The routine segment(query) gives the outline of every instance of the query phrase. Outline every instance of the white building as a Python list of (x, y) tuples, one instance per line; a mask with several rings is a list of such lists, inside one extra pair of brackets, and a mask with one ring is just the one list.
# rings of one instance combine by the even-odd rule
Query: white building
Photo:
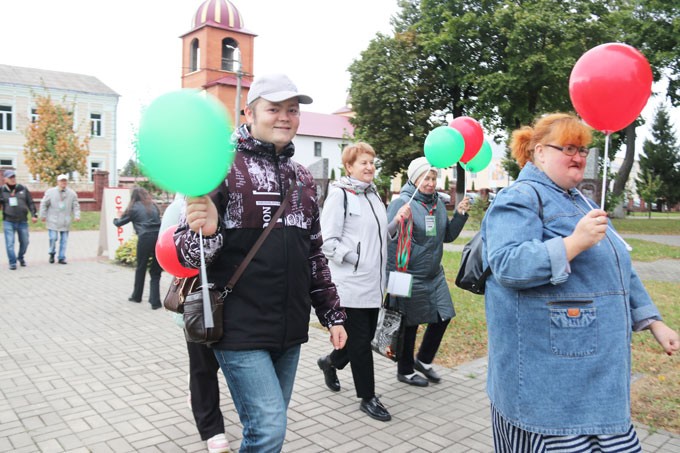
[(65, 106), (73, 115), (75, 131), (79, 138), (90, 137), (86, 175), (73, 174), (74, 179), (80, 189), (92, 188), (92, 175), (95, 170), (105, 170), (109, 172), (109, 185), (116, 185), (116, 125), (118, 94), (95, 77), (87, 75), (5, 65), (0, 64), (0, 167), (16, 169), (18, 182), (34, 188), (44, 188), (42, 183), (29, 173), (24, 158), (25, 131), (36, 115), (35, 97), (49, 95), (53, 102)]

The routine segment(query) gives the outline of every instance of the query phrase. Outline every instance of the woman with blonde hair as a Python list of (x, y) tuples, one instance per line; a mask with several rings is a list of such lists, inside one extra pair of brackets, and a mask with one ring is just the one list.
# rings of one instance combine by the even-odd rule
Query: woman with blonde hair
[(591, 129), (574, 115), (556, 113), (539, 117), (533, 126), (522, 127), (512, 134), (511, 151), (522, 169), (515, 183), (500, 192), (487, 212), (482, 225), (484, 266), (490, 266), (492, 274), (486, 281), (485, 300), (489, 349), (487, 391), (491, 401), (492, 425), (496, 451), (635, 452), (642, 451), (630, 417), (631, 337), (634, 331), (649, 330), (669, 355), (680, 348), (678, 334), (663, 323), (661, 316), (632, 266), (627, 246), (608, 221), (607, 213), (580, 192), (577, 187), (583, 179), (591, 138)]
[(373, 182), (375, 175), (375, 151), (368, 143), (360, 142), (345, 147), (342, 154), (342, 162), (347, 174), (332, 184), (321, 214), (321, 225), (324, 241), (322, 249), (328, 259), (333, 282), (336, 284), (341, 304), (348, 316), (344, 326), (349, 336), (344, 348), (335, 350), (318, 360), (318, 365), (324, 373), (325, 383), (331, 391), (340, 391), (340, 385), (336, 371), (350, 363), (357, 397), (361, 398), (360, 409), (372, 418), (382, 421), (389, 421), (392, 417), (375, 394), (375, 384), (371, 341), (375, 333), (379, 309), (383, 299), (386, 282), (385, 270), (388, 235), (394, 238), (399, 218), (410, 216), (410, 208), (406, 207), (399, 212), (396, 220), (388, 226), (385, 207)]

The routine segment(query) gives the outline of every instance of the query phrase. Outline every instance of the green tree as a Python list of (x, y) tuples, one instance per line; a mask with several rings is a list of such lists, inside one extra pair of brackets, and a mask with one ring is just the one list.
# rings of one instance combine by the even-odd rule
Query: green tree
[(54, 185), (59, 174), (69, 174), (76, 172), (83, 174), (87, 174), (87, 157), (89, 153), (89, 136), (81, 140), (74, 131), (73, 116), (63, 105), (55, 104), (49, 95), (35, 95), (34, 100), (36, 107), (37, 118), (35, 122), (31, 123), (24, 132), (26, 139), (24, 144), (25, 160), (27, 167), (32, 174), (39, 175), (41, 180)]
[(661, 179), (658, 175), (653, 175), (650, 170), (645, 170), (636, 181), (638, 194), (644, 200), (648, 210), (648, 218), (651, 218), (652, 203), (656, 201), (662, 192), (662, 187), (663, 185)]
[(680, 151), (674, 129), (667, 110), (662, 103), (656, 110), (652, 130), (652, 139), (646, 139), (643, 144), (643, 149), (639, 159), (640, 170), (643, 175), (649, 174), (654, 177), (658, 177), (661, 185), (658, 196), (664, 198), (669, 205), (675, 205), (680, 199), (680, 191), (678, 187), (678, 181), (680, 177)]

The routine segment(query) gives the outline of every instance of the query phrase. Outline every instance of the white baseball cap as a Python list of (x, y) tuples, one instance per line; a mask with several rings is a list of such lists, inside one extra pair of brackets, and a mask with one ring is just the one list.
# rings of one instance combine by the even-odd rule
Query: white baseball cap
[(265, 99), (271, 102), (278, 102), (297, 97), (300, 104), (311, 104), (313, 101), (311, 97), (307, 95), (299, 93), (294, 83), (284, 74), (270, 74), (255, 78), (250, 87), (247, 97), (247, 106), (259, 98)]

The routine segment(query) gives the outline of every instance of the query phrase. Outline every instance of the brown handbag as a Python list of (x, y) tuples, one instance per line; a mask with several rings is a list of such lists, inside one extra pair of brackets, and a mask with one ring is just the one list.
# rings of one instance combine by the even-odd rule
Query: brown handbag
[(184, 278), (175, 277), (163, 301), (163, 305), (165, 309), (180, 314), (184, 312), (184, 303), (188, 294), (196, 290), (199, 280), (197, 274), (196, 276)]

